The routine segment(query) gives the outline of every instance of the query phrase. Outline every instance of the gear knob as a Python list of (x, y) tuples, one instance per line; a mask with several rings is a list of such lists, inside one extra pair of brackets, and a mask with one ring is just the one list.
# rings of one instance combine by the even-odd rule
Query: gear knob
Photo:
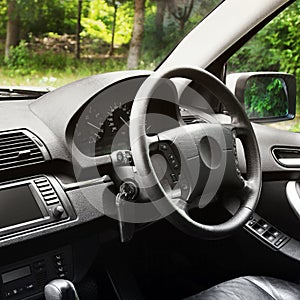
[(74, 286), (73, 283), (67, 280), (61, 279), (57, 279), (52, 281), (46, 285), (44, 290), (45, 298), (47, 300), (79, 300), (79, 298), (76, 291)]

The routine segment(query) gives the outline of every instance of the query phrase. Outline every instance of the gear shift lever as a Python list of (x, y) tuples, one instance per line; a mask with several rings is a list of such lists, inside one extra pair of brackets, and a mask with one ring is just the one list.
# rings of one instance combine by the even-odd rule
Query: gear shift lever
[(45, 298), (47, 300), (79, 300), (79, 298), (76, 291), (74, 286), (73, 283), (67, 280), (61, 279), (57, 279), (52, 281), (46, 285), (44, 290)]

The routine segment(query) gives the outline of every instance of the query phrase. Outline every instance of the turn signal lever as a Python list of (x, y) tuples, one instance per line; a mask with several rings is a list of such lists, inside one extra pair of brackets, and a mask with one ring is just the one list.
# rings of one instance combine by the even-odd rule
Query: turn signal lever
[(61, 279), (57, 279), (52, 281), (46, 285), (44, 290), (45, 298), (47, 300), (79, 300), (79, 298), (76, 291), (74, 286), (73, 283), (67, 280)]

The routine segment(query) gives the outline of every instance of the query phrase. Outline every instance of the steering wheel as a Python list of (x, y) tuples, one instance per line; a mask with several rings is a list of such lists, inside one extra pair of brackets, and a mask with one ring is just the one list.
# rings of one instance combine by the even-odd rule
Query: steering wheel
[[(251, 124), (242, 106), (228, 88), (218, 79), (210, 73), (200, 68), (183, 67), (164, 72), (158, 71), (149, 76), (139, 90), (132, 105), (130, 125), (130, 142), (133, 159), (140, 183), (147, 188), (148, 199), (155, 199), (154, 204), (159, 203), (157, 207), (165, 217), (180, 229), (189, 234), (198, 237), (208, 239), (215, 239), (228, 236), (243, 226), (252, 214), (259, 200), (262, 179), (260, 155), (256, 137)], [(145, 126), (147, 110), (152, 94), (163, 79), (170, 79), (177, 77), (185, 78), (194, 81), (204, 87), (220, 101), (226, 108), (231, 118), (231, 124), (198, 124), (182, 125), (154, 136), (147, 136)], [(209, 181), (209, 177), (215, 179), (221, 177), (220, 189), (226, 191), (227, 195), (239, 197), (240, 201), (240, 206), (230, 219), (220, 224), (209, 225), (198, 222), (191, 218), (188, 209), (197, 207), (201, 209), (213, 201), (213, 197), (201, 197), (215, 191), (220, 187), (210, 187), (207, 192), (204, 182)], [(166, 160), (172, 177), (175, 173), (174, 185), (180, 188), (180, 194), (174, 197), (159, 177), (150, 154), (150, 148), (162, 153), (166, 151), (168, 156), (177, 157), (176, 166), (174, 166), (174, 160)], [(241, 140), (244, 150), (246, 165), (246, 174), (242, 176), (238, 167), (235, 141), (237, 137)], [(175, 168), (180, 166), (180, 170), (176, 172)]]

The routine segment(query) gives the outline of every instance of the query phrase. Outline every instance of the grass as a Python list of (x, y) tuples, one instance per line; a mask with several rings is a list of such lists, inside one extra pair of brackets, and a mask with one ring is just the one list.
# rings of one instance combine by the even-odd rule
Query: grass
[(299, 119), (298, 117), (298, 122), (296, 124), (291, 127), (290, 131), (296, 132), (300, 132), (300, 126)]
[[(57, 52), (49, 50), (37, 51), (32, 50), (25, 41), (21, 41), (19, 45), (11, 49), (9, 58), (4, 59), (2, 50), (0, 57), (0, 85), (16, 85), (49, 86), (58, 87), (79, 79), (93, 75), (113, 71), (126, 70), (127, 60), (125, 55), (120, 53), (112, 58), (104, 54), (100, 54), (86, 55), (80, 60), (74, 58), (74, 54), (63, 52)], [(154, 69), (155, 63), (146, 56), (140, 60), (140, 69)]]
[[(48, 67), (42, 64), (38, 67), (25, 68), (21, 67), (17, 68), (10, 68), (4, 64), (0, 65), (0, 86), (10, 85), (15, 86), (23, 85), (24, 86), (46, 86), (59, 87), (82, 78), (97, 74), (115, 71), (125, 70), (127, 69), (126, 62), (126, 58), (104, 58), (90, 59), (86, 58), (81, 60), (69, 59), (67, 64), (62, 68)], [(141, 61), (140, 69), (154, 69), (154, 64)]]
[(49, 86), (58, 87), (85, 77), (97, 74), (126, 69), (126, 58), (122, 57), (112, 58), (103, 57), (95, 58), (84, 58), (80, 60), (77, 60), (70, 56), (58, 54), (56, 58), (53, 54), (44, 54), (34, 58), (29, 61), (20, 60), (19, 64), (14, 62), (14, 64), (9, 63), (0, 65), (0, 85), (6, 85)]

